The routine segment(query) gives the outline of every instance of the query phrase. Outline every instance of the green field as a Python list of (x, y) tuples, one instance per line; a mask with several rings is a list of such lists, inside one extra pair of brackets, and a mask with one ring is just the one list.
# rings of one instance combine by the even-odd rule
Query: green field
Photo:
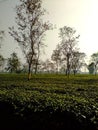
[[(78, 75), (74, 76), (72, 75), (68, 78), (67, 76), (63, 75), (48, 74), (44, 74), (32, 75), (32, 78), (29, 82), (27, 79), (27, 75), (13, 74), (0, 74), (0, 112), (1, 124), (2, 124), (0, 129), (8, 130), (9, 127), (10, 129), (11, 130), (38, 130), (36, 129), (43, 130), (68, 130), (74, 128), (72, 129), (79, 130), (97, 130), (98, 128), (98, 76), (90, 75)], [(9, 125), (3, 125), (3, 123), (7, 124)]]

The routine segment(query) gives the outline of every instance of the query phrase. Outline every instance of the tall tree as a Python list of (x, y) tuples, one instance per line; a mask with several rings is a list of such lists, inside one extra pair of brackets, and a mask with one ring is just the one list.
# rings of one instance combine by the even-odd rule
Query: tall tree
[(64, 61), (65, 60), (67, 68), (66, 70), (66, 74), (69, 75), (71, 70), (71, 60), (73, 56), (73, 53), (78, 51), (77, 45), (76, 47), (79, 38), (79, 34), (77, 37), (76, 34), (76, 30), (74, 30), (74, 29), (70, 27), (65, 26), (62, 28), (60, 28), (60, 32), (59, 35), (61, 39), (61, 48), (63, 56)]
[(42, 9), (42, 1), (40, 0), (20, 0), (20, 6), (19, 4), (16, 8), (16, 17), (17, 29), (14, 29), (14, 27), (10, 28), (10, 32), (9, 32), (14, 39), (18, 42), (26, 58), (28, 65), (28, 80), (30, 79), (32, 62), (36, 54), (36, 57), (39, 57), (39, 49), (41, 48), (44, 36), (46, 31), (51, 29), (51, 24), (49, 22), (45, 22), (43, 21), (43, 17), (45, 13), (45, 11), (46, 10)]
[(12, 72), (10, 73), (14, 72), (17, 72), (20, 68), (20, 61), (17, 55), (18, 54), (14, 52), (12, 53), (10, 58), (8, 58), (8, 61), (6, 70)]

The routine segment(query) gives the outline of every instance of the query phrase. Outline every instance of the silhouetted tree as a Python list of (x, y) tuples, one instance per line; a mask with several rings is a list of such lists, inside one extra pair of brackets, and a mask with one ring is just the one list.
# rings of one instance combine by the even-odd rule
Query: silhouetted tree
[[(1, 50), (0, 52), (0, 64), (1, 70), (4, 65), (5, 61), (5, 60), (1, 53)], [(4, 38), (5, 32), (4, 31), (0, 31), (0, 49), (1, 49), (2, 41)]]
[(70, 27), (65, 26), (62, 28), (60, 28), (60, 32), (59, 35), (61, 39), (61, 50), (63, 55), (62, 59), (63, 57), (63, 60), (65, 60), (67, 68), (66, 70), (66, 74), (69, 75), (71, 70), (71, 61), (74, 53), (78, 51), (77, 45), (76, 47), (79, 38), (79, 34), (78, 36), (74, 36), (76, 35), (76, 30), (74, 30), (74, 29)]
[(98, 67), (97, 69), (98, 59), (98, 51), (97, 53), (93, 53), (91, 56), (91, 62), (95, 63), (94, 64), (94, 72), (96, 76), (97, 71)]
[(20, 69), (20, 65), (21, 65), (20, 61), (16, 53), (14, 52), (12, 53), (10, 58), (8, 58), (7, 66), (6, 70), (12, 73), (12, 72), (16, 72)]
[(55, 71), (55, 68), (53, 63), (48, 59), (47, 59), (39, 65), (41, 65), (40, 68), (41, 66), (41, 71), (45, 72), (46, 73), (51, 73)]
[(71, 67), (74, 73), (74, 76), (77, 72), (78, 71), (79, 71), (82, 66), (83, 66), (85, 62), (84, 59), (86, 55), (85, 53), (82, 53), (78, 51), (77, 52), (73, 52), (72, 58), (71, 61)]
[(3, 56), (1, 54), (0, 57), (0, 67), (2, 71), (2, 67), (4, 66), (5, 60)]
[(49, 22), (45, 22), (43, 21), (43, 17), (45, 13), (45, 11), (46, 10), (42, 9), (42, 1), (40, 0), (20, 0), (20, 2), (21, 4), (16, 7), (16, 17), (17, 29), (14, 29), (14, 27), (10, 28), (10, 33), (13, 38), (18, 42), (26, 58), (28, 65), (28, 80), (30, 79), (31, 75), (31, 70), (33, 59), (35, 58), (35, 54), (37, 58), (39, 57), (39, 53), (40, 49), (43, 44), (43, 39), (45, 35), (45, 32), (51, 28), (51, 24)]
[(1, 43), (4, 38), (5, 31), (4, 33), (4, 31), (0, 31), (0, 49), (1, 47)]
[(89, 64), (87, 68), (88, 68), (89, 72), (89, 74), (94, 74), (95, 67), (94, 69), (95, 65), (93, 61), (92, 63)]

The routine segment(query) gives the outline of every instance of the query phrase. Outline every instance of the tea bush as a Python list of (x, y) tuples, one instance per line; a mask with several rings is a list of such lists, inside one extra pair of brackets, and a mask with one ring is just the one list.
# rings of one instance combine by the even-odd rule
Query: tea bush
[[(97, 130), (98, 128), (98, 76), (88, 75), (79, 75), (73, 76), (72, 74), (69, 78), (64, 75), (46, 74), (32, 75), (32, 79), (29, 81), (27, 80), (26, 75), (10, 74), (1, 74), (0, 77), (0, 110), (1, 129), (6, 129), (10, 128), (10, 130), (14, 129), (15, 130), (21, 129), (25, 130), (38, 129), (46, 130), (53, 129), (59, 130), (68, 129), (66, 130), (71, 129), (73, 128), (77, 130)], [(2, 125), (5, 123), (7, 125)]]

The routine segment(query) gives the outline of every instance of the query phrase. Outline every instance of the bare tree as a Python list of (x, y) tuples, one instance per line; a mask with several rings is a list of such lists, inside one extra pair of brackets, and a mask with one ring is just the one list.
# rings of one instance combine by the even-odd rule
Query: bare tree
[(32, 62), (35, 56), (39, 57), (39, 50), (43, 43), (42, 44), (43, 40), (46, 31), (51, 29), (51, 24), (48, 23), (50, 22), (45, 22), (43, 21), (43, 17), (45, 13), (45, 11), (46, 10), (42, 9), (42, 1), (40, 0), (20, 0), (20, 5), (16, 6), (16, 20), (17, 26), (16, 30), (14, 27), (9, 28), (10, 30), (10, 32), (9, 32), (14, 39), (18, 42), (26, 58), (28, 65), (28, 80), (30, 79), (31, 75), (31, 70)]
[(77, 45), (76, 47), (79, 38), (79, 34), (78, 36), (74, 36), (76, 35), (76, 30), (74, 30), (74, 29), (70, 27), (65, 26), (62, 28), (60, 28), (60, 31), (59, 35), (61, 39), (61, 50), (63, 55), (62, 59), (63, 57), (63, 60), (65, 60), (67, 68), (66, 70), (66, 74), (69, 75), (70, 74), (71, 66), (71, 60), (73, 55), (73, 51), (74, 52), (78, 50)]

